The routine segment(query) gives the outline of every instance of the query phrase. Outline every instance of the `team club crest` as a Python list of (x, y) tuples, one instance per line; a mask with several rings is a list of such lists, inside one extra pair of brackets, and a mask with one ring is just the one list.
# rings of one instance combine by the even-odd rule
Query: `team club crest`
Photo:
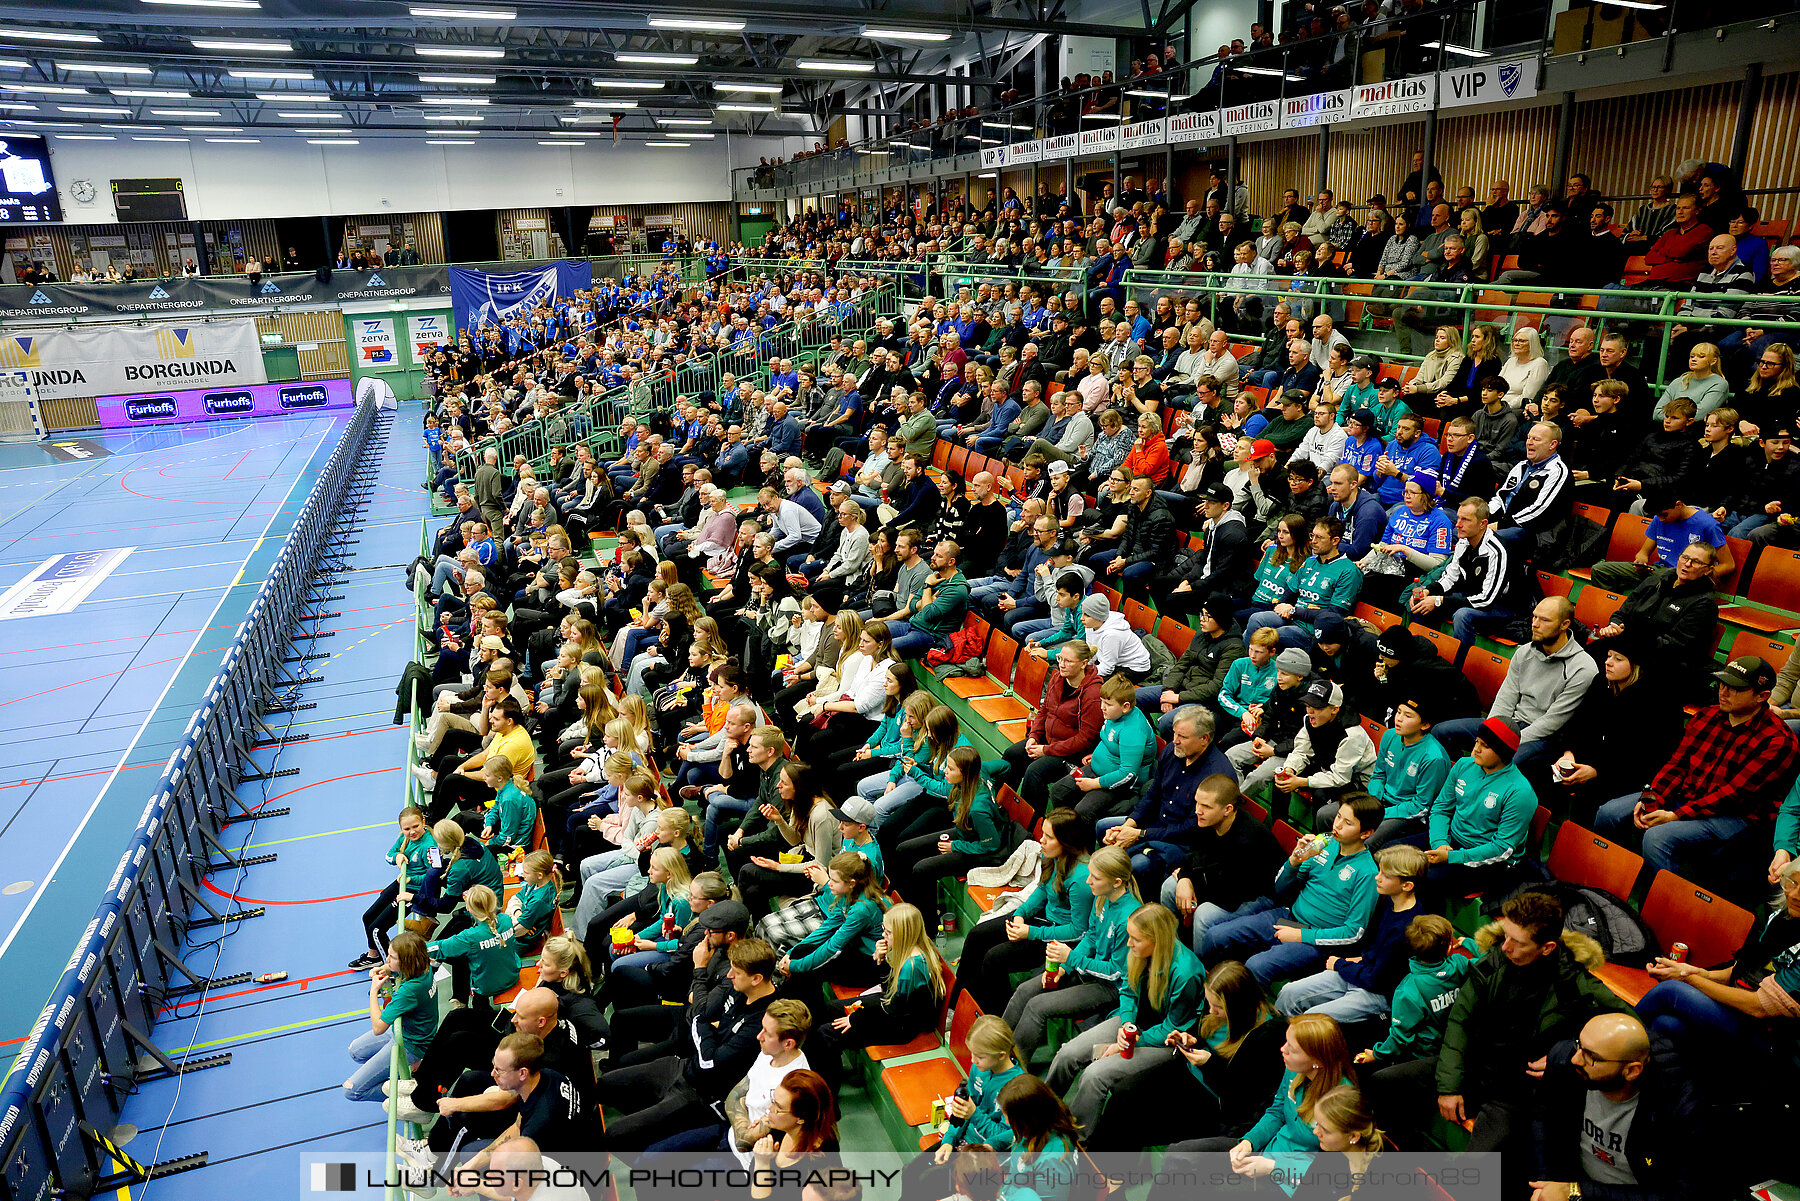
[(1508, 98), (1513, 97), (1523, 77), (1523, 69), (1521, 64), (1515, 63), (1501, 64), (1498, 69), (1498, 75), (1500, 87), (1504, 95)]

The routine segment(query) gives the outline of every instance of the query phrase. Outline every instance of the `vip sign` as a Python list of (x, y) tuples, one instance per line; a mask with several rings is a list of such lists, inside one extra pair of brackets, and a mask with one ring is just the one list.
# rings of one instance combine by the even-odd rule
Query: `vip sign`
[(1501, 103), (1534, 97), (1537, 93), (1537, 62), (1533, 58), (1497, 63), (1488, 63), (1441, 72), (1438, 77), (1438, 104), (1444, 108), (1449, 108)]
[(1277, 101), (1268, 100), (1224, 108), (1221, 129), (1224, 136), (1234, 136), (1277, 129), (1280, 125), (1280, 109)]
[(1179, 144), (1208, 141), (1220, 136), (1219, 114), (1215, 109), (1206, 111), (1182, 114), (1168, 118), (1168, 141), (1172, 144)]
[(984, 169), (998, 168), (1006, 165), (1008, 148), (1004, 146), (983, 147), (981, 151), (981, 164)]
[(1359, 85), (1353, 90), (1352, 118), (1361, 119), (1428, 111), (1432, 108), (1435, 100), (1435, 75)]
[(1351, 105), (1351, 92), (1348, 89), (1311, 95), (1285, 98), (1282, 103), (1281, 128), (1302, 128), (1343, 121), (1349, 118)]

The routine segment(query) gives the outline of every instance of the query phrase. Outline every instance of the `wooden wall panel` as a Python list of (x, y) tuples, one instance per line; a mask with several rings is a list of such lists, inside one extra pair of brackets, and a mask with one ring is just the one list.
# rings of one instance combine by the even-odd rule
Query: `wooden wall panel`
[[(1764, 79), (1746, 160), (1743, 184), (1748, 189), (1800, 187), (1800, 99), (1800, 72), (1790, 72)], [(1800, 224), (1800, 194), (1751, 198), (1763, 218)]]
[(1547, 182), (1555, 161), (1557, 107), (1547, 106), (1529, 109), (1478, 113), (1473, 115), (1440, 120), (1438, 148), (1434, 153), (1449, 197), (1464, 185), (1473, 188), (1478, 204), (1486, 205), (1490, 186), (1497, 180), (1507, 180), (1512, 198), (1522, 200), (1532, 183)]
[(1723, 84), (1585, 102), (1578, 108), (1570, 159), (1572, 171), (1586, 172), (1595, 191), (1606, 196), (1640, 196), (1646, 194), (1651, 177), (1672, 172), (1681, 159), (1692, 158), (1728, 162), (1740, 98), (1740, 83)]
[(302, 348), (297, 352), (301, 371), (301, 379), (328, 377), (334, 378), (349, 375), (350, 367), (347, 344), (341, 340), (334, 342), (319, 342), (314, 350)]
[(95, 398), (61, 398), (40, 401), (40, 414), (47, 429), (54, 431), (91, 428), (98, 425), (97, 404)]

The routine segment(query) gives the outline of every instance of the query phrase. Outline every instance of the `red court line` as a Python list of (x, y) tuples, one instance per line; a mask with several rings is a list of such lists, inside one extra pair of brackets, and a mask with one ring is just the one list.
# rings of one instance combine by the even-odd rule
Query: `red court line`
[(252, 452), (251, 450), (246, 450), (227, 472), (221, 477), (221, 481), (229, 479), (236, 469), (242, 465)]
[[(394, 767), (390, 766), (313, 781), (296, 787), (285, 792), (270, 796), (248, 811), (255, 812), (264, 806), (312, 787), (341, 780), (394, 771)], [(386, 726), (372, 728), (368, 730), (355, 731), (308, 740), (308, 744), (384, 729), (398, 729), (403, 727)]]
[(263, 906), (280, 905), (309, 905), (379, 895), (383, 890), (379, 889), (339, 896), (298, 900), (265, 900), (245, 897), (230, 893), (218, 888), (209, 881), (203, 881), (203, 886), (210, 891), (224, 898), (238, 903)]
[[(41, 779), (24, 780), (14, 783), (0, 784), (0, 791), (27, 786), (37, 786), (45, 783), (58, 782), (108, 774), (112, 768), (45, 777)], [(305, 745), (315, 745), (324, 741), (379, 732), (404, 730), (403, 726), (386, 725), (308, 739)], [(160, 769), (167, 760), (159, 759), (151, 762), (124, 765), (119, 771), (138, 770), (147, 767)], [(381, 770), (399, 770), (397, 766)]]
[[(297, 986), (303, 992), (311, 983), (347, 975), (362, 975), (361, 971), (353, 969), (341, 969), (336, 971), (302, 979), (283, 981), (227, 993), (213, 994), (206, 999), (210, 1002), (221, 1001), (273, 990)], [(183, 999), (160, 1008), (157, 1013), (166, 1013), (199, 1003), (200, 997)], [(23, 1042), (23, 1038), (11, 1041)], [(9, 1044), (0, 1042), (0, 1047)]]

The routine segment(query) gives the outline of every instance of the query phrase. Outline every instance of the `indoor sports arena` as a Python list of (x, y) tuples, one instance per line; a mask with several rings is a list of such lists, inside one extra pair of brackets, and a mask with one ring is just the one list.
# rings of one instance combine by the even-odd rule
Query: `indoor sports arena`
[(1800, 1201), (1793, 1081), (1800, 1053), (1800, 15), (1780, 0), (694, 0), (21, 0), (0, 29), (0, 706), (17, 722), (0, 807), (0, 1201), (369, 1198), (408, 1201)]

